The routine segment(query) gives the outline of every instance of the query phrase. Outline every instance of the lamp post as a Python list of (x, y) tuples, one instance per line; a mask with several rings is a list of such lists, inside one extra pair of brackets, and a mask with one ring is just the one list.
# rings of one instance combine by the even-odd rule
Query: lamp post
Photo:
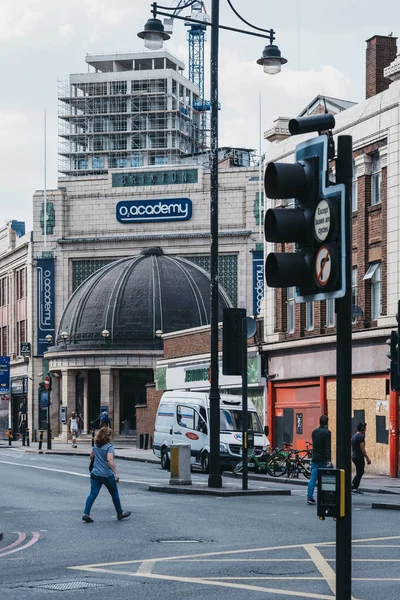
[[(48, 393), (47, 400), (47, 449), (51, 449), (52, 446), (51, 441), (51, 434), (50, 411), (50, 405), (51, 383), (51, 378), (48, 373), (45, 382), (48, 382), (47, 395)], [(53, 336), (49, 333), (45, 338), (49, 346), (53, 340)]]
[[(273, 29), (268, 30), (254, 26), (244, 19), (233, 6), (232, 0), (226, 0), (230, 8), (239, 19), (252, 29), (252, 31), (221, 25), (219, 15), (220, 0), (211, 0), (211, 18), (209, 22), (173, 15), (174, 19), (183, 20), (188, 23), (197, 23), (211, 27), (210, 67), (210, 104), (211, 108), (210, 129), (210, 336), (211, 340), (210, 349), (210, 371), (211, 375), (210, 394), (210, 468), (208, 487), (222, 488), (222, 479), (220, 471), (220, 402), (219, 379), (218, 340), (218, 304), (219, 288), (218, 265), (218, 113), (218, 66), (219, 44), (219, 30), (222, 29), (270, 40), (257, 63), (263, 66), (265, 73), (272, 74), (279, 73), (282, 65), (288, 61), (282, 57), (278, 46), (274, 45), (275, 33)], [(137, 35), (144, 40), (145, 46), (150, 49), (161, 49), (163, 42), (171, 37), (164, 32), (164, 27), (157, 15), (171, 17), (170, 13), (174, 8), (159, 5), (153, 1), (152, 8), (153, 18), (148, 20), (143, 31)], [(195, 0), (190, 0), (181, 8), (187, 8), (193, 5)]]

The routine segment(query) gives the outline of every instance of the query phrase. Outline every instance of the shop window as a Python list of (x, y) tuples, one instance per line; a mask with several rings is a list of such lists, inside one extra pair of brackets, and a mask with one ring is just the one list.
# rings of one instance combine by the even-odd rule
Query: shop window
[(335, 325), (335, 301), (332, 297), (326, 301), (326, 326), (327, 328), (336, 326)]
[(306, 331), (310, 331), (314, 329), (314, 302), (306, 302)]
[(378, 152), (372, 156), (372, 165), (371, 188), (371, 205), (373, 206), (381, 203), (381, 163), (380, 158)]
[(294, 299), (295, 287), (288, 287), (287, 290), (287, 333), (294, 333), (294, 316), (295, 306)]

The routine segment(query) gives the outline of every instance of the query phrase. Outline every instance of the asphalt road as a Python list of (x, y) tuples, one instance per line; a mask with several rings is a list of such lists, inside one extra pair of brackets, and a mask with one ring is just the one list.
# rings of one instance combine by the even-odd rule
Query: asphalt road
[[(306, 505), (306, 489), (293, 485), (292, 496), (216, 497), (169, 495), (148, 492), (148, 484), (167, 482), (169, 475), (154, 464), (119, 461), (120, 491), (123, 508), (132, 511), (131, 519), (118, 522), (108, 492), (103, 488), (92, 510), (93, 524), (84, 524), (81, 519), (89, 485), (87, 457), (23, 454), (4, 449), (0, 453), (0, 530), (5, 534), (0, 543), (0, 597), (11, 598), (64, 600), (95, 599), (111, 596), (115, 600), (134, 598), (177, 600), (187, 598), (240, 600), (245, 599), (333, 598), (335, 575), (335, 524), (332, 520), (318, 521), (315, 507)], [(398, 600), (400, 581), (398, 570), (400, 559), (400, 512), (372, 510), (371, 505), (377, 496), (365, 494), (353, 498), (353, 598), (367, 600)], [(205, 475), (195, 473), (193, 481), (205, 481)]]

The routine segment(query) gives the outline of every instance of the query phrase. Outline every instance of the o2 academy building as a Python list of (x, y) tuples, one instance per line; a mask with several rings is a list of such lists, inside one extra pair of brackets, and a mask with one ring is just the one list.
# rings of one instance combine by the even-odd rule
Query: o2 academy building
[[(58, 189), (47, 191), (46, 214), (47, 230), (44, 236), (44, 192), (37, 192), (34, 197), (34, 255), (36, 259), (36, 298), (38, 314), (37, 340), (38, 354), (44, 357), (43, 373), (51, 373), (51, 425), (54, 437), (66, 438), (66, 422), (73, 409), (83, 418), (85, 432), (97, 425), (96, 420), (103, 409), (108, 409), (115, 434), (130, 436), (136, 432), (136, 407), (146, 405), (146, 386), (153, 382), (156, 363), (163, 355), (161, 334), (209, 325), (210, 283), (209, 273), (210, 233), (210, 173), (204, 165), (194, 163), (167, 166), (112, 170), (102, 175), (67, 176), (60, 180)], [(220, 163), (219, 228), (220, 320), (224, 306), (246, 307), (249, 315), (258, 314), (263, 291), (259, 269), (263, 262), (259, 238), (258, 171), (253, 167), (236, 165), (229, 157)]]

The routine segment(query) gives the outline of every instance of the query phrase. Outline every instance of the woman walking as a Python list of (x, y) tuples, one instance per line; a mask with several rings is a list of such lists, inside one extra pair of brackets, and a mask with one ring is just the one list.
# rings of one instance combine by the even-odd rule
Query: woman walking
[(93, 466), (90, 477), (91, 489), (86, 501), (85, 510), (82, 519), (88, 523), (92, 523), (93, 519), (89, 516), (93, 504), (98, 495), (103, 484), (104, 484), (110, 494), (117, 513), (118, 520), (122, 520), (130, 516), (131, 512), (122, 510), (117, 484), (119, 481), (119, 477), (114, 459), (115, 453), (114, 446), (110, 442), (112, 433), (111, 429), (107, 427), (103, 427), (99, 431), (96, 437), (95, 444), (89, 457), (94, 460)]

